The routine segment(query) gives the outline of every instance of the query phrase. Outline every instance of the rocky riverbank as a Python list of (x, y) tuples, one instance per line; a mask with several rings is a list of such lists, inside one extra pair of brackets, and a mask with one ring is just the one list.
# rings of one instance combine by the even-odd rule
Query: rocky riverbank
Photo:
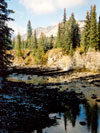
[(59, 48), (57, 49), (53, 49), (48, 51), (43, 57), (42, 61), (38, 62), (37, 61), (37, 57), (34, 57), (32, 51), (28, 50), (24, 51), (22, 56), (21, 57), (17, 57), (16, 55), (16, 51), (12, 51), (11, 53), (14, 57), (14, 60), (11, 62), (13, 62), (12, 66), (27, 67), (36, 67), (40, 66), (43, 67), (47, 66), (45, 67), (58, 68), (63, 70), (65, 71), (74, 70), (78, 69), (76, 70), (82, 69), (94, 72), (99, 72), (100, 70), (100, 52), (98, 51), (94, 51), (90, 49), (85, 53), (81, 50), (83, 49), (78, 49), (74, 52), (72, 56), (68, 55), (62, 51), (63, 50)]

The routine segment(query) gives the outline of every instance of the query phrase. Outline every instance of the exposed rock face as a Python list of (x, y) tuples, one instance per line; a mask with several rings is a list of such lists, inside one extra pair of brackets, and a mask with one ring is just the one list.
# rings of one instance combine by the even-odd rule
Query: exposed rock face
[(74, 55), (73, 56), (73, 57), (68, 56), (63, 54), (63, 52), (59, 49), (57, 53), (57, 50), (51, 50), (48, 54), (48, 62), (47, 64), (48, 66), (57, 67), (67, 71), (68, 70), (74, 69), (78, 69), (85, 68), (92, 71), (95, 70), (100, 70), (100, 52), (96, 52), (90, 51), (85, 54), (80, 54), (79, 50), (78, 52), (77, 50)]
[(72, 69), (73, 64), (71, 63), (73, 63), (71, 57), (64, 55), (63, 54), (61, 50), (60, 49), (54, 50), (56, 49), (52, 50), (51, 50), (48, 55), (48, 63), (47, 64), (48, 66), (57, 67), (64, 70), (68, 70)]
[(73, 58), (75, 59), (73, 59), (75, 63), (74, 67), (75, 65), (75, 68), (85, 68), (91, 70), (100, 70), (100, 52), (97, 52), (89, 51), (85, 54), (83, 54), (81, 55), (77, 50)]

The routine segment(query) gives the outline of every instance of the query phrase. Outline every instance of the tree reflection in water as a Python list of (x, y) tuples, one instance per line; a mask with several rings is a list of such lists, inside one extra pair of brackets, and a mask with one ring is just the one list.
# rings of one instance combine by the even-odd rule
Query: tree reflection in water
[(99, 119), (98, 121), (99, 115), (99, 109), (97, 104), (92, 105), (88, 104), (87, 104), (85, 105), (84, 105), (86, 113), (87, 126), (89, 131), (90, 131), (91, 129), (92, 133), (98, 133), (98, 125)]
[[(68, 123), (70, 122), (72, 126), (73, 129), (74, 127), (75, 129), (78, 116), (80, 116), (80, 105), (81, 103), (84, 107), (86, 117), (86, 121), (88, 129), (91, 133), (98, 133), (98, 122), (99, 122), (98, 118), (99, 112), (97, 104), (93, 105), (88, 104), (84, 99), (84, 102), (79, 98), (79, 94), (76, 93), (72, 91), (71, 92), (63, 91), (63, 92), (56, 88), (57, 89), (46, 88), (46, 85), (42, 85), (38, 86), (30, 84), (12, 82), (4, 81), (3, 89), (1, 90), (0, 91), (0, 132), (7, 132), (12, 133), (16, 132), (17, 133), (43, 133), (45, 128), (51, 128), (52, 126), (56, 127), (59, 126), (58, 119), (61, 119), (63, 113), (64, 126), (67, 133), (68, 127)], [(59, 117), (50, 117), (50, 114), (52, 114), (55, 113), (59, 114)], [(47, 84), (47, 86), (55, 85), (59, 85), (60, 84), (49, 83), (51, 84)]]

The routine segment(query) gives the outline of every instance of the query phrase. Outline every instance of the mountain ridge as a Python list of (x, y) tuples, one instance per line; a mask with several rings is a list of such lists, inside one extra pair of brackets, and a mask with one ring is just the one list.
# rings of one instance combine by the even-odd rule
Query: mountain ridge
[[(32, 31), (34, 35), (34, 31), (36, 31), (37, 38), (39, 38), (42, 32), (48, 37), (50, 37), (52, 34), (55, 38), (56, 35), (57, 37), (58, 25), (54, 25), (54, 26), (40, 27), (38, 27), (32, 30)], [(82, 30), (84, 28), (85, 22), (84, 20), (80, 20), (76, 22), (79, 24), (80, 30)], [(25, 35), (22, 35), (22, 40), (26, 40), (27, 38), (27, 34), (23, 34)]]

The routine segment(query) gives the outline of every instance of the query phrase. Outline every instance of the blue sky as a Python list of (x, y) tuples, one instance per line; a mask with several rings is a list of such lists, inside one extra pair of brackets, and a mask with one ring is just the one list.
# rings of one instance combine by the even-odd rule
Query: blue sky
[(52, 25), (55, 25), (62, 21), (63, 13), (63, 9), (66, 8), (67, 16), (67, 20), (71, 14), (72, 13), (74, 13), (77, 20), (84, 20), (86, 15), (86, 13), (89, 9), (90, 11), (90, 6), (96, 4), (97, 10), (97, 18), (100, 14), (100, 0), (11, 0), (8, 2), (8, 6), (9, 8), (14, 10), (16, 12), (12, 15), (10, 15), (11, 17), (15, 19), (15, 21), (9, 23), (10, 27), (11, 27), (15, 30), (15, 34), (17, 34), (19, 31), (22, 34), (26, 33), (27, 27), (27, 23), (30, 19), (32, 26), (33, 29), (37, 27), (44, 27)]

